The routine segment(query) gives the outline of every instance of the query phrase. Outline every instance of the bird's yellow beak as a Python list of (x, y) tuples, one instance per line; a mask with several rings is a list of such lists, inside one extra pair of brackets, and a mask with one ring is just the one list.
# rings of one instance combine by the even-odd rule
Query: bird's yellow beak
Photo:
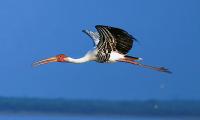
[(57, 62), (57, 57), (53, 57), (46, 59), (35, 62), (32, 64), (34, 67), (44, 64), (47, 64), (51, 62)]

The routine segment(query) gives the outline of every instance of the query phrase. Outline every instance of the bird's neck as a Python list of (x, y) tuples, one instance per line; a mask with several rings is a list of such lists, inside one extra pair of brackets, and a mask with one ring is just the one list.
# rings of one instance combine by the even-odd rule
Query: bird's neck
[(82, 63), (90, 61), (90, 58), (87, 56), (83, 56), (85, 57), (77, 58), (77, 59), (69, 57), (67, 58), (68, 60), (68, 62), (74, 63), (79, 64), (77, 63)]

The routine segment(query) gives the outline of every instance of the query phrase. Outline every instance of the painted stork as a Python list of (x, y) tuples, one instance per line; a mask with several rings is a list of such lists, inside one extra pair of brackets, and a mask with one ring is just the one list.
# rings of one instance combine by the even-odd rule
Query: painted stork
[(155, 67), (147, 65), (142, 64), (137, 61), (142, 60), (142, 58), (134, 57), (127, 55), (127, 54), (131, 49), (133, 44), (136, 40), (134, 37), (124, 30), (110, 26), (96, 25), (95, 28), (96, 28), (98, 32), (94, 32), (87, 30), (83, 30), (83, 32), (87, 34), (93, 41), (94, 45), (94, 48), (86, 53), (83, 57), (76, 59), (70, 57), (66, 55), (62, 54), (57, 55), (53, 57), (46, 59), (33, 63), (33, 66), (35, 66), (52, 62), (59, 62), (78, 63), (82, 63), (90, 61), (95, 61), (101, 63), (102, 63), (125, 62), (146, 68), (148, 68), (162, 72), (171, 73), (169, 70), (163, 67)]

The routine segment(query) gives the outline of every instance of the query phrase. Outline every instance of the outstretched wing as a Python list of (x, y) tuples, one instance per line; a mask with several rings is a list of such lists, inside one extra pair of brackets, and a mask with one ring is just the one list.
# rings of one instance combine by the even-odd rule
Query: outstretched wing
[(136, 39), (131, 35), (127, 32), (119, 28), (111, 27), (110, 26), (96, 25), (95, 27), (97, 30), (99, 34), (100, 40), (98, 44), (97, 43), (97, 47), (99, 51), (103, 51), (105, 53), (110, 53), (112, 51), (116, 51), (123, 54), (127, 54), (132, 47), (133, 43)]
[(93, 40), (94, 46), (97, 46), (98, 42), (99, 44), (99, 37), (100, 39), (99, 34), (98, 32), (94, 32), (87, 30), (83, 30), (81, 31), (85, 33)]

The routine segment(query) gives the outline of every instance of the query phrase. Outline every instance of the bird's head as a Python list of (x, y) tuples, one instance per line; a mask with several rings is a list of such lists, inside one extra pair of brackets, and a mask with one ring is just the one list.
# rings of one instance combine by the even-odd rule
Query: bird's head
[(39, 66), (37, 65), (47, 64), (51, 62), (68, 62), (68, 57), (64, 54), (60, 54), (58, 55), (57, 55), (53, 57), (46, 59), (38, 61), (34, 63), (33, 62), (33, 66)]

